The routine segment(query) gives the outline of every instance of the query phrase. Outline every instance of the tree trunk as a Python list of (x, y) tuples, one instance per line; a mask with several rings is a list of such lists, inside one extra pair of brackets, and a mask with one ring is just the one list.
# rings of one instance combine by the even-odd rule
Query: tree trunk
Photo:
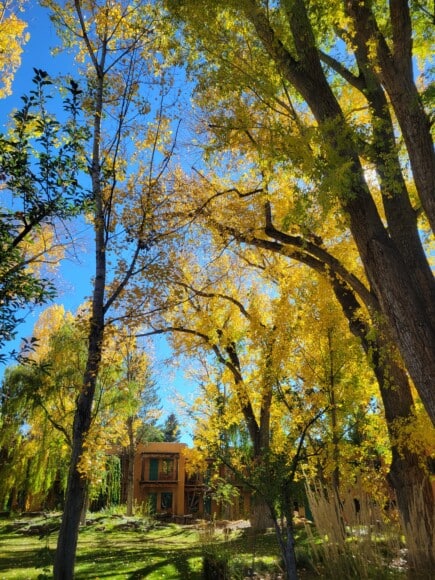
[(422, 468), (417, 455), (406, 448), (398, 452), (397, 447), (392, 447), (393, 457), (388, 480), (395, 492), (402, 525), (408, 550), (408, 559), (411, 566), (417, 573), (426, 573), (430, 570), (435, 570), (435, 511), (433, 490), (429, 476)]
[(403, 135), (412, 169), (413, 176), (420, 199), (433, 231), (435, 231), (435, 154), (432, 140), (430, 119), (425, 110), (415, 83), (416, 76), (413, 70), (412, 54), (413, 32), (408, 0), (393, 0), (389, 2), (393, 45), (387, 43), (377, 25), (375, 17), (369, 3), (352, 0), (344, 4), (348, 14), (352, 19), (356, 30), (361, 39), (358, 45), (375, 47), (377, 59), (373, 69), (388, 94)]
[[(92, 193), (94, 205), (95, 265), (95, 276), (93, 284), (92, 302), (89, 325), (87, 359), (82, 389), (77, 399), (73, 425), (72, 452), (63, 514), (55, 558), (53, 574), (55, 580), (72, 580), (74, 576), (74, 569), (81, 512), (84, 506), (86, 494), (86, 479), (80, 471), (80, 461), (83, 455), (85, 439), (92, 421), (92, 408), (102, 355), (105, 326), (105, 296), (107, 277), (107, 241), (105, 229), (105, 215), (101, 176), (101, 160), (100, 155), (104, 84), (104, 65), (96, 67), (95, 107), (93, 117), (92, 160), (89, 171), (92, 185)], [(82, 19), (80, 3), (76, 0), (75, 5), (78, 16)]]
[(80, 517), (80, 526), (85, 526), (86, 524), (86, 517), (89, 506), (89, 487), (88, 482), (86, 482), (86, 486), (85, 495)]
[(401, 418), (406, 422), (413, 418), (413, 402), (412, 395), (405, 372), (397, 365), (393, 368), (390, 363), (387, 370), (390, 378), (389, 384), (385, 379), (385, 370), (381, 368), (383, 376), (381, 392), (392, 449), (392, 461), (388, 478), (390, 484), (395, 492), (398, 508), (409, 553), (409, 559), (415, 569), (422, 573), (435, 568), (435, 502), (430, 477), (426, 466), (422, 465), (423, 458), (404, 444), (399, 447), (396, 442)]
[(103, 327), (99, 326), (98, 333), (92, 331), (89, 349), (88, 367), (85, 373), (84, 387), (78, 399), (75, 414), (73, 427), (72, 452), (63, 514), (55, 558), (53, 576), (55, 580), (72, 580), (74, 576), (74, 568), (81, 515), (84, 507), (87, 489), (87, 480), (80, 471), (80, 462), (84, 449), (84, 441), (91, 422), (92, 412), (92, 405), (101, 354), (101, 348)]
[[(392, 463), (390, 467), (389, 482), (395, 492), (407, 544), (412, 552), (411, 557), (414, 567), (423, 571), (427, 569), (428, 560), (433, 559), (422, 546), (415, 546), (413, 539), (415, 533), (410, 524), (417, 522), (424, 530), (429, 546), (435, 546), (435, 505), (430, 478), (427, 470), (422, 463), (423, 458), (405, 445), (398, 447), (398, 432), (401, 422), (407, 422), (413, 419), (414, 403), (408, 378), (398, 359), (398, 354), (382, 330), (377, 330), (374, 340), (367, 339), (373, 333), (365, 321), (358, 316), (358, 304), (353, 293), (335, 278), (331, 277), (334, 292), (348, 321), (351, 332), (360, 339), (374, 371), (380, 389), (392, 452)], [(418, 515), (413, 508), (416, 490), (421, 490), (422, 500), (419, 504)]]
[(285, 576), (286, 580), (298, 580), (299, 576), (298, 577), (295, 549), (295, 541), (292, 522), (287, 522), (283, 530), (275, 517), (272, 518), (285, 567)]
[(251, 505), (249, 518), (252, 529), (257, 532), (264, 532), (268, 528), (272, 527), (274, 523), (271, 518), (269, 507), (265, 501), (261, 496), (257, 495), (253, 495), (251, 499)]
[(127, 425), (129, 441), (128, 454), (127, 484), (127, 505), (126, 516), (134, 516), (134, 472), (135, 450), (133, 427), (133, 417), (129, 417), (127, 421)]
[(59, 533), (54, 565), (53, 576), (55, 580), (72, 580), (74, 577), (74, 567), (81, 514), (84, 506), (87, 483), (78, 469), (79, 460), (83, 450), (83, 436), (76, 411), (76, 417), (74, 423), (74, 427), (72, 453), (68, 478), (63, 515)]

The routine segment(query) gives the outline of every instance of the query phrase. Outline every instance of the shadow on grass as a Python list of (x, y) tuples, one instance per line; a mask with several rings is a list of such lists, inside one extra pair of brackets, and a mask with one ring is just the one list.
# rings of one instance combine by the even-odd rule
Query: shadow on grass
[[(118, 580), (164, 579), (169, 580), (200, 580), (202, 564), (203, 549), (201, 538), (196, 531), (184, 528), (167, 526), (158, 527), (145, 531), (134, 531), (124, 532), (116, 530), (116, 526), (110, 530), (97, 530), (92, 525), (80, 531), (75, 574), (76, 580), (101, 579), (112, 578)], [(14, 578), (33, 580), (44, 577), (48, 578), (54, 559), (56, 540), (56, 532), (44, 538), (14, 533), (6, 533), (4, 528), (0, 532), (0, 578), (7, 580)], [(273, 535), (257, 537), (243, 533), (237, 533), (226, 540), (217, 542), (228, 554), (237, 557), (241, 554), (250, 554), (248, 558), (251, 563), (253, 556), (257, 559), (267, 555), (276, 554), (276, 541)]]
[(52, 550), (42, 548), (37, 550), (20, 551), (19, 555), (16, 553), (6, 557), (2, 556), (0, 560), (0, 572), (8, 572), (14, 570), (38, 568), (43, 568), (52, 565), (54, 557), (54, 549)]
[(194, 560), (201, 557), (201, 548), (197, 546), (188, 548), (184, 547), (177, 548), (162, 545), (159, 549), (154, 543), (151, 547), (145, 538), (141, 546), (131, 547), (126, 546), (118, 547), (112, 545), (107, 547), (104, 551), (84, 553), (79, 550), (76, 563), (76, 580), (83, 580), (93, 578), (108, 578), (117, 576), (134, 580), (139, 580), (145, 578), (167, 578), (193, 580), (199, 580), (201, 576), (199, 566), (194, 566)]
[[(195, 544), (192, 537), (186, 536), (186, 530), (180, 529), (169, 530), (167, 529), (155, 530), (150, 535), (136, 534), (132, 533), (127, 539), (125, 535), (108, 534), (97, 537), (93, 535), (82, 534), (77, 558), (76, 579), (81, 580), (96, 578), (108, 578), (117, 577), (131, 580), (158, 579), (200, 580), (202, 576), (202, 565), (203, 547), (199, 538), (195, 538)], [(256, 537), (242, 533), (218, 545), (230, 554), (238, 555), (243, 553), (252, 555), (253, 548), (257, 559), (277, 552), (275, 535)]]

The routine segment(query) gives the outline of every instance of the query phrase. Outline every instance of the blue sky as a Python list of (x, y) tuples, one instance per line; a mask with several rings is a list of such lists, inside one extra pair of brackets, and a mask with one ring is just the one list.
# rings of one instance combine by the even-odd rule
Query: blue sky
[[(24, 49), (21, 67), (17, 72), (12, 86), (13, 94), (9, 97), (0, 101), (0, 131), (4, 130), (4, 125), (10, 112), (21, 104), (20, 96), (31, 90), (31, 80), (34, 75), (34, 68), (43, 69), (53, 77), (68, 70), (73, 70), (73, 62), (72, 55), (64, 54), (53, 56), (50, 50), (57, 45), (56, 33), (48, 17), (48, 13), (35, 2), (29, 0), (24, 18), (28, 24), (30, 39)], [(94, 271), (93, 266), (92, 245), (86, 243), (86, 237), (92, 235), (91, 228), (79, 221), (74, 228), (82, 240), (79, 253), (72, 259), (65, 260), (56, 276), (56, 283), (58, 287), (58, 296), (55, 302), (64, 305), (66, 309), (74, 312), (90, 293), (90, 281)], [(155, 374), (164, 410), (163, 419), (169, 412), (175, 412), (182, 421), (177, 395), (188, 398), (194, 387), (186, 382), (183, 371), (168, 365), (167, 360), (171, 353), (164, 337), (158, 337), (154, 342)], [(34, 308), (27, 311), (25, 322), (19, 327), (17, 340), (8, 345), (8, 351), (19, 346), (20, 338), (31, 336), (33, 327), (43, 308)], [(188, 429), (183, 429), (182, 440), (187, 443), (192, 442)], [(0, 376), (4, 369), (0, 367)]]

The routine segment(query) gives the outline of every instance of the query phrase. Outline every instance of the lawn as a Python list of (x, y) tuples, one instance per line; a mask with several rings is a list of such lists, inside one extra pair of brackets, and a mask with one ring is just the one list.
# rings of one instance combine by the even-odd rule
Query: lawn
[[(256, 538), (242, 530), (233, 531), (229, 538), (219, 531), (212, 539), (209, 534), (195, 527), (172, 524), (150, 523), (138, 518), (107, 517), (99, 515), (91, 519), (80, 531), (76, 565), (76, 579), (140, 579), (145, 578), (150, 580), (165, 579), (199, 580), (202, 576), (202, 558), (205, 550), (216, 552), (236, 562), (240, 570), (277, 570), (276, 564), (278, 552), (274, 535), (269, 533)], [(0, 580), (28, 580), (50, 578), (51, 574), (57, 533), (54, 529), (59, 519), (39, 517), (31, 520), (22, 518), (0, 519)]]

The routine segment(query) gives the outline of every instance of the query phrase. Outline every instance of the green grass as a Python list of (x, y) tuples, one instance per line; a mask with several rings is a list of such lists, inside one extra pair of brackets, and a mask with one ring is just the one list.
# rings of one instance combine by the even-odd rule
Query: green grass
[[(145, 517), (126, 518), (116, 514), (100, 513), (91, 515), (86, 526), (80, 530), (76, 564), (76, 580), (100, 579), (123, 580), (198, 580), (202, 579), (202, 567), (204, 554), (208, 557), (208, 562), (227, 563), (231, 579), (238, 580), (246, 577), (249, 571), (255, 571), (260, 577), (280, 570), (278, 563), (280, 559), (275, 533), (253, 534), (249, 529), (233, 531), (227, 536), (220, 530), (214, 531), (209, 528), (184, 527), (174, 524), (162, 524)], [(43, 580), (51, 577), (60, 516), (47, 518), (41, 517), (29, 519), (20, 518), (0, 519), (0, 580)], [(298, 527), (296, 537), (296, 550), (301, 579), (307, 580), (319, 577), (314, 570), (311, 562), (315, 562), (321, 578), (344, 578), (350, 575), (336, 575), (338, 562), (334, 562), (333, 574), (329, 574), (327, 563), (321, 558), (324, 539), (307, 533), (305, 528)], [(372, 570), (369, 575), (357, 574), (351, 577), (381, 579), (399, 579), (405, 577), (404, 570), (399, 572), (387, 567)], [(349, 558), (354, 562), (352, 553)]]
[[(81, 580), (89, 579), (138, 580), (144, 578), (151, 580), (165, 579), (200, 580), (204, 547), (210, 546), (210, 537), (206, 539), (201, 531), (172, 524), (148, 526), (139, 519), (132, 520), (99, 516), (80, 531), (76, 565), (76, 579)], [(57, 532), (53, 531), (44, 537), (29, 534), (30, 526), (47, 524), (47, 520), (40, 518), (21, 523), (28, 524), (20, 530), (12, 529), (13, 520), (0, 519), (0, 580), (28, 580), (50, 578), (56, 542)], [(270, 534), (254, 537), (242, 532), (233, 532), (229, 539), (224, 539), (223, 534), (217, 534), (213, 541), (214, 549), (235, 561), (239, 570), (254, 566), (256, 570), (276, 570), (278, 552), (274, 535)], [(123, 529), (127, 520), (134, 523), (133, 529)]]

